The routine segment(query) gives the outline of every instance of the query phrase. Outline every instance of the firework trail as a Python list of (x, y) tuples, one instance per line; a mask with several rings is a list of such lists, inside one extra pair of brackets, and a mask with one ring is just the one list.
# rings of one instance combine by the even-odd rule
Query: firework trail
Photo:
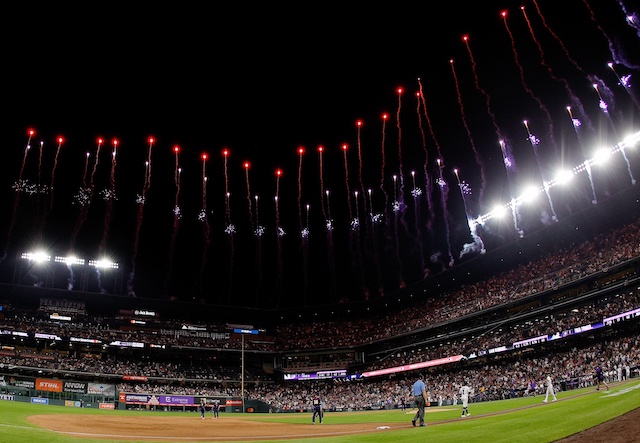
[(248, 213), (249, 225), (252, 231), (256, 230), (255, 229), (253, 217), (252, 201), (251, 194), (251, 189), (249, 175), (249, 170), (251, 166), (249, 162), (245, 161), (243, 164), (245, 171), (245, 180), (247, 205)]
[[(511, 201), (514, 202), (512, 177), (516, 169), (515, 159), (512, 154), (512, 147), (508, 144), (506, 136), (504, 136), (502, 131), (497, 123), (497, 120), (491, 106), (491, 97), (480, 84), (477, 72), (477, 65), (469, 43), (469, 36), (465, 35), (461, 38), (465, 44), (470, 60), (476, 88), (483, 96), (485, 100), (487, 112), (491, 119), (498, 139), (498, 143), (500, 147), (507, 177), (508, 185)], [(518, 226), (517, 213), (514, 206), (512, 206), (512, 214), (514, 227), (521, 237), (523, 234)]]
[(112, 158), (110, 176), (110, 189), (102, 191), (102, 196), (106, 203), (106, 209), (104, 221), (104, 226), (102, 238), (99, 244), (98, 251), (99, 256), (103, 255), (106, 248), (106, 244), (110, 230), (113, 211), (113, 202), (117, 199), (115, 187), (115, 173), (117, 161), (117, 156), (118, 140), (113, 139), (113, 143)]
[(442, 170), (443, 166), (441, 149), (434, 132), (429, 115), (424, 95), (422, 92), (422, 86), (419, 79), (418, 79), (420, 86), (421, 97), (426, 121), (430, 132), (431, 137), (435, 144), (437, 151), (438, 157), (436, 160), (438, 172), (438, 176), (436, 182), (440, 191), (441, 202), (441, 206), (443, 209), (443, 213), (446, 235), (446, 240), (450, 265), (452, 266), (453, 262), (453, 256), (451, 252), (450, 239), (449, 217), (447, 209), (448, 191), (448, 187), (442, 176)]
[(276, 169), (276, 193), (274, 198), (275, 204), (275, 221), (277, 241), (277, 272), (275, 284), (276, 307), (279, 307), (280, 299), (282, 294), (283, 276), (282, 240), (285, 233), (280, 224), (279, 201), (279, 197), (280, 179), (282, 175), (282, 169)]
[(76, 202), (80, 207), (77, 220), (71, 235), (69, 249), (72, 253), (74, 249), (77, 237), (86, 220), (88, 214), (93, 200), (95, 187), (95, 176), (99, 161), (100, 152), (105, 139), (98, 138), (94, 163), (90, 178), (89, 185), (86, 184), (86, 177), (88, 170), (89, 153), (86, 154), (85, 173), (83, 177), (83, 186), (75, 196)]
[[(578, 141), (579, 146), (584, 158), (584, 153), (582, 139), (579, 129), (581, 125), (581, 121), (579, 119), (575, 118), (572, 112), (572, 108), (569, 106), (567, 106), (567, 110), (571, 121), (572, 126), (576, 134)], [(597, 204), (597, 200), (590, 162), (585, 161), (584, 164), (587, 173), (591, 188), (592, 192), (592, 204)]]
[[(330, 283), (331, 295), (335, 297), (336, 292), (334, 255), (333, 248), (333, 221), (331, 218), (329, 211), (329, 191), (325, 189), (324, 184), (323, 157), (324, 146), (318, 146), (319, 162), (319, 181), (320, 185), (321, 207), (326, 230), (327, 254), (330, 278), (329, 283)], [(325, 194), (326, 196), (326, 203), (325, 200)]]
[(43, 215), (39, 229), (39, 233), (38, 238), (42, 240), (44, 230), (46, 227), (48, 218), (53, 209), (54, 195), (55, 174), (57, 167), (59, 156), (64, 139), (61, 135), (57, 139), (58, 144), (56, 150), (54, 157), (49, 188), (43, 191), (48, 192), (49, 196), (49, 203)]
[(82, 178), (82, 185), (81, 189), (87, 189), (87, 180), (89, 173), (89, 160), (91, 155), (90, 152), (86, 152), (85, 157), (85, 161)]
[(14, 200), (13, 208), (4, 248), (1, 256), (0, 257), (0, 264), (6, 257), (11, 241), (12, 233), (15, 226), (16, 217), (22, 190), (24, 186), (22, 176), (23, 176), (27, 155), (30, 149), (31, 140), (35, 133), (34, 129), (29, 129), (27, 133), (28, 136), (24, 151), (23, 159), (21, 165), (17, 181), (13, 187), (16, 192)]
[[(363, 125), (363, 120), (356, 120), (357, 134), (357, 139), (358, 161), (358, 174), (359, 180), (360, 190), (363, 194), (365, 191), (363, 181), (363, 171), (362, 173), (363, 168), (362, 155), (361, 133), (361, 129)], [(366, 200), (365, 203), (365, 213), (367, 210)]]
[[(253, 207), (251, 192), (251, 186), (250, 181), (249, 170), (251, 166), (250, 162), (246, 161), (242, 164), (245, 171), (245, 185), (246, 189), (247, 211), (248, 218), (249, 224), (251, 231), (255, 236), (257, 240), (259, 240), (257, 233), (257, 228), (254, 224)], [(257, 249), (254, 261), (254, 265), (257, 273), (259, 270), (259, 263), (260, 257), (258, 254), (259, 250)], [(258, 196), (255, 196), (256, 206), (258, 201)], [(258, 247), (258, 241), (256, 242), (256, 248)]]
[(347, 156), (348, 146), (345, 142), (341, 147), (343, 154), (343, 164), (345, 176), (345, 184), (347, 204), (349, 216), (352, 221), (352, 229), (353, 227), (353, 211), (351, 199), (351, 194), (349, 182), (349, 176), (348, 163)]
[(507, 21), (507, 12), (503, 10), (501, 14), (506, 29), (510, 39), (515, 62), (519, 70), (521, 83), (524, 89), (529, 95), (537, 103), (539, 107), (544, 113), (546, 115), (548, 127), (548, 135), (554, 150), (556, 147), (554, 136), (554, 132), (552, 119), (550, 113), (539, 97), (532, 91), (525, 80), (524, 69), (520, 61), (520, 57), (517, 51), (514, 38)]
[(228, 158), (231, 152), (227, 149), (223, 149), (222, 153), (224, 158), (224, 168), (225, 190), (225, 223), (227, 234), (232, 234), (236, 231), (232, 223), (231, 215), (230, 200), (229, 182), (228, 169)]
[(256, 304), (259, 303), (260, 291), (262, 281), (263, 277), (262, 272), (262, 238), (265, 232), (265, 228), (260, 224), (259, 215), (259, 196), (255, 194), (255, 222), (254, 235), (256, 238), (256, 272), (258, 279), (256, 286)]
[(424, 274), (425, 270), (425, 266), (424, 262), (422, 242), (422, 235), (420, 227), (419, 214), (419, 208), (418, 199), (421, 194), (421, 189), (416, 186), (415, 175), (415, 171), (411, 171), (412, 180), (413, 186), (411, 193), (413, 197), (414, 203), (414, 229), (416, 233), (415, 246), (418, 250), (418, 256), (420, 267), (423, 273), (423, 277), (427, 277)]
[[(304, 147), (300, 146), (297, 151), (299, 159), (298, 166), (298, 177), (297, 181), (298, 191), (297, 197), (298, 209), (298, 217), (300, 233), (302, 234), (303, 231), (302, 208), (302, 174), (303, 156), (305, 151)], [(306, 238), (301, 234), (301, 239), (303, 240)]]
[[(359, 271), (359, 283), (362, 288), (364, 281), (363, 265), (359, 253), (360, 223), (360, 220), (357, 216), (353, 214), (353, 208), (351, 198), (351, 192), (349, 182), (349, 175), (347, 154), (348, 146), (345, 142), (342, 146), (344, 171), (345, 175), (345, 184), (347, 203), (350, 218), (349, 243), (350, 254), (352, 259), (352, 265), (354, 269)], [(356, 206), (358, 192), (356, 190)]]
[[(567, 59), (574, 67), (588, 79), (590, 79), (588, 75), (584, 70), (578, 63), (570, 54), (568, 50), (563, 42), (560, 38), (550, 27), (547, 23), (545, 18), (536, 0), (533, 0), (533, 3), (545, 29), (548, 31), (561, 47)], [(590, 121), (584, 110), (581, 110), (579, 102), (574, 102), (573, 105), (577, 106), (580, 112), (580, 115), (584, 122), (591, 131), (593, 129)]]
[(45, 226), (46, 224), (46, 219), (51, 212), (53, 208), (54, 198), (54, 194), (55, 176), (62, 145), (64, 142), (64, 138), (60, 135), (57, 140), (58, 144), (57, 145), (56, 152), (54, 157), (52, 169), (51, 174), (51, 179), (49, 187), (50, 196), (49, 201), (49, 206), (47, 211), (45, 215)]
[(404, 192), (404, 175), (403, 171), (402, 150), (402, 130), (401, 126), (400, 117), (402, 105), (402, 95), (404, 91), (403, 88), (398, 88), (396, 92), (397, 92), (398, 96), (398, 104), (396, 114), (396, 123), (398, 135), (398, 149), (399, 171), (400, 184), (399, 189), (399, 201), (403, 202)]
[(136, 225), (134, 233), (134, 239), (132, 251), (131, 266), (131, 271), (127, 283), (127, 294), (131, 296), (135, 296), (135, 292), (133, 286), (133, 281), (135, 277), (137, 256), (138, 251), (140, 234), (143, 218), (144, 210), (144, 206), (146, 202), (146, 195), (150, 187), (151, 177), (151, 158), (152, 148), (155, 141), (153, 137), (149, 137), (148, 140), (149, 146), (147, 159), (145, 162), (145, 166), (143, 180), (142, 192), (136, 196), (137, 211), (136, 218)]
[(17, 191), (20, 191), (21, 187), (22, 178), (24, 173), (24, 167), (25, 169), (27, 155), (31, 147), (30, 143), (31, 143), (32, 138), (35, 134), (35, 131), (33, 129), (29, 129), (28, 132), (28, 138), (25, 147), (25, 149), (18, 177), (18, 186)]
[(337, 301), (337, 290), (336, 279), (335, 262), (334, 253), (333, 230), (333, 221), (331, 217), (330, 204), (330, 190), (325, 190), (327, 205), (327, 220), (326, 224), (327, 236), (327, 250), (329, 273), (329, 279), (330, 289), (333, 301)]
[[(106, 243), (110, 232), (112, 216), (113, 216), (113, 202), (117, 199), (115, 187), (115, 172), (117, 161), (117, 152), (118, 140), (114, 139), (113, 142), (112, 158), (110, 176), (110, 188), (102, 191), (102, 196), (106, 203), (106, 209), (105, 213), (102, 237), (98, 247), (98, 256), (101, 257), (104, 255), (106, 248)], [(104, 292), (101, 284), (101, 272), (98, 266), (96, 269), (99, 291)]]
[(41, 200), (40, 196), (43, 192), (47, 192), (43, 189), (42, 180), (42, 163), (44, 143), (43, 141), (40, 141), (39, 153), (38, 162), (38, 175), (36, 189), (36, 215), (35, 217), (37, 221), (37, 240), (40, 241), (42, 240), (42, 235), (43, 219), (40, 214), (41, 204)]
[(398, 283), (401, 288), (405, 286), (405, 283), (403, 273), (402, 261), (400, 255), (400, 245), (398, 231), (398, 227), (400, 223), (400, 214), (402, 211), (401, 204), (398, 199), (398, 177), (394, 173), (393, 177), (394, 193), (393, 209), (394, 215), (394, 221), (393, 225), (394, 231), (393, 246), (394, 256), (398, 269)]
[(563, 42), (557, 34), (551, 29), (547, 23), (545, 18), (541, 11), (539, 6), (536, 0), (532, 0), (538, 14), (541, 19), (544, 26), (550, 34), (551, 34), (561, 47), (564, 52), (567, 59), (571, 62), (573, 66), (586, 76), (586, 72), (584, 70), (571, 56), (569, 52)]
[(498, 140), (505, 140), (505, 137), (503, 137), (502, 132), (500, 128), (497, 123), (497, 120), (495, 114), (492, 109), (491, 104), (491, 97), (484, 88), (480, 85), (478, 76), (477, 71), (477, 65), (473, 53), (469, 44), (469, 37), (470, 36), (466, 35), (461, 38), (465, 44), (470, 59), (473, 76), (476, 88), (483, 96), (485, 100), (487, 112), (491, 119), (497, 136)]
[(389, 204), (388, 199), (388, 195), (384, 186), (386, 181), (385, 177), (386, 161), (385, 153), (386, 135), (386, 128), (388, 117), (388, 113), (383, 113), (381, 117), (382, 119), (381, 147), (381, 176), (380, 183), (379, 187), (383, 193), (384, 197), (384, 207), (387, 208)]
[[(76, 196), (76, 200), (81, 206), (81, 211), (83, 210), (82, 206), (86, 205), (90, 200), (89, 194), (86, 182), (88, 171), (90, 154), (88, 151), (85, 156), (85, 162), (83, 174), (82, 186), (79, 192)], [(69, 271), (68, 284), (68, 290), (72, 290), (74, 288), (75, 280), (73, 271), (71, 263), (68, 263), (67, 266)]]
[(369, 214), (368, 221), (372, 224), (371, 235), (372, 250), (374, 265), (376, 269), (376, 276), (379, 296), (384, 296), (384, 289), (382, 281), (382, 273), (380, 265), (380, 261), (376, 239), (375, 226), (381, 222), (382, 214), (375, 214), (373, 210), (372, 189), (368, 188), (367, 192), (369, 203)]
[[(393, 237), (390, 232), (392, 227), (390, 221), (391, 220), (390, 213), (392, 211), (395, 201), (390, 204), (388, 194), (385, 187), (385, 183), (386, 179), (385, 175), (386, 169), (386, 158), (385, 154), (386, 136), (386, 129), (388, 117), (388, 113), (383, 113), (382, 118), (383, 122), (382, 126), (381, 143), (381, 180), (379, 186), (384, 196), (384, 230), (385, 238), (390, 242)], [(365, 212), (366, 210), (366, 203), (365, 205)]]
[(361, 288), (366, 301), (368, 299), (370, 294), (367, 286), (361, 245), (360, 241), (359, 224), (360, 219), (359, 208), (359, 201), (358, 201), (360, 193), (358, 190), (354, 191), (355, 209), (354, 221), (355, 220), (359, 221), (356, 227), (352, 226), (352, 231), (356, 229), (357, 235), (352, 236), (352, 244), (351, 248), (355, 263), (357, 267), (360, 278)]
[(570, 98), (571, 106), (576, 109), (577, 109), (581, 119), (591, 126), (590, 122), (582, 104), (579, 99), (570, 87), (566, 79), (556, 76), (550, 65), (547, 63), (544, 51), (534, 31), (527, 14), (523, 5), (520, 8), (527, 24), (529, 32), (538, 49), (541, 64), (547, 71), (551, 78), (562, 85)]
[[(432, 224), (435, 219), (435, 209), (432, 201), (433, 183), (436, 181), (431, 179), (430, 175), (427, 173), (428, 163), (427, 157), (425, 155), (425, 161), (424, 165), (425, 173), (425, 192), (427, 197), (428, 207), (430, 215), (430, 221), (428, 225), (429, 231), (432, 235)], [(437, 150), (438, 157), (441, 157), (441, 150), (439, 142), (435, 135), (426, 103), (426, 99), (423, 90), (421, 79), (419, 77), (418, 79), (420, 98), (425, 119), (431, 138), (434, 143)], [(426, 151), (426, 142), (425, 144), (425, 153)]]
[(460, 181), (459, 172), (457, 168), (453, 170), (456, 176), (459, 189), (463, 203), (463, 206), (465, 210), (465, 214), (467, 217), (467, 219), (471, 219), (472, 217), (467, 200), (467, 196), (470, 195), (470, 187), (465, 183)]
[(449, 258), (448, 265), (451, 268), (454, 264), (454, 258), (451, 250), (450, 235), (450, 217), (447, 209), (447, 205), (449, 188), (447, 182), (444, 180), (442, 172), (444, 165), (442, 158), (437, 158), (438, 172), (438, 184), (441, 195), (441, 205), (443, 213), (445, 229), (445, 236), (448, 258)]
[(301, 232), (302, 241), (303, 245), (302, 249), (303, 261), (303, 274), (304, 296), (304, 305), (306, 306), (308, 302), (308, 270), (309, 252), (308, 245), (309, 227), (309, 223), (310, 205), (306, 203), (306, 212), (305, 225), (302, 227)]
[(627, 24), (631, 27), (636, 30), (636, 34), (640, 39), (640, 20), (636, 11), (630, 12), (625, 4), (623, 0), (617, 0), (626, 18)]
[(633, 101), (637, 109), (640, 110), (640, 104), (638, 98), (631, 90), (630, 79), (631, 75), (622, 76), (622, 77), (618, 74), (614, 67), (614, 64), (610, 62), (608, 66), (612, 71), (615, 75), (618, 81), (618, 84), (622, 86)]
[(481, 183), (479, 202), (483, 204), (484, 198), (484, 192), (486, 184), (486, 175), (481, 157), (476, 147), (468, 125), (463, 103), (459, 86), (458, 78), (454, 67), (455, 63), (453, 59), (450, 59), (450, 64), (454, 80), (457, 96), (458, 103), (462, 121), (464, 126), (471, 146), (473, 151), (476, 162), (479, 168), (481, 179)]
[[(432, 188), (432, 180), (428, 171), (428, 167), (429, 157), (427, 145), (426, 136), (423, 125), (421, 110), (421, 105), (426, 106), (423, 96), (422, 86), (420, 78), (418, 78), (419, 90), (416, 95), (417, 99), (417, 105), (416, 109), (419, 127), (422, 139), (422, 146), (425, 158), (423, 165), (423, 172), (425, 179), (425, 193), (427, 201), (427, 209), (429, 212), (427, 219), (426, 225), (429, 236), (433, 235), (432, 228), (432, 223), (434, 218), (432, 196), (433, 189)], [(416, 188), (415, 192), (419, 192), (419, 188)], [(424, 110), (425, 115), (428, 113)]]
[[(400, 86), (396, 91), (398, 95), (398, 104), (396, 114), (396, 123), (398, 135), (398, 153), (399, 175), (399, 192), (394, 202), (395, 222), (395, 253), (398, 264), (399, 280), (399, 287), (403, 289), (406, 285), (404, 277), (403, 266), (399, 251), (398, 223), (401, 223), (405, 233), (411, 237), (405, 218), (406, 209), (406, 205), (404, 201), (404, 172), (402, 150), (402, 130), (400, 118), (402, 106), (402, 96), (404, 89)], [(394, 193), (396, 188), (395, 184), (396, 178), (394, 175)]]
[(298, 168), (298, 177), (297, 181), (298, 189), (297, 199), (298, 207), (298, 215), (300, 238), (300, 247), (303, 260), (302, 264), (303, 268), (304, 301), (304, 305), (307, 305), (308, 295), (308, 238), (309, 234), (308, 223), (309, 205), (306, 205), (307, 222), (303, 225), (302, 196), (302, 173), (303, 157), (306, 149), (302, 146), (299, 146), (297, 151), (299, 159)]
[(470, 232), (473, 242), (464, 244), (462, 250), (459, 255), (459, 259), (472, 252), (478, 252), (483, 255), (486, 251), (483, 240), (477, 233), (477, 224), (473, 221), (473, 217), (469, 208), (467, 201), (469, 195), (471, 195), (471, 187), (464, 181), (460, 180), (458, 169), (453, 169), (456, 176), (458, 185), (461, 195)]
[(399, 215), (400, 211), (400, 202), (398, 202), (398, 176), (394, 173), (392, 177), (393, 181), (393, 201), (391, 204), (391, 210), (393, 213), (393, 223), (387, 223), (389, 230), (393, 229), (393, 235), (391, 238), (391, 244), (390, 248), (393, 252), (393, 257), (398, 267), (398, 282), (401, 287), (403, 282), (402, 273), (402, 260), (400, 260), (400, 242), (398, 238), (398, 226), (400, 223), (400, 219)]
[(235, 225), (233, 224), (231, 214), (229, 183), (228, 168), (228, 158), (231, 152), (227, 149), (223, 149), (224, 165), (225, 191), (225, 233), (227, 234), (229, 242), (229, 276), (228, 281), (229, 281), (227, 302), (229, 303), (232, 295), (233, 271), (234, 266), (235, 250), (234, 238), (236, 231)]
[(182, 216), (179, 204), (181, 185), (181, 176), (182, 170), (179, 164), (179, 158), (180, 148), (178, 145), (174, 145), (173, 150), (175, 157), (174, 179), (175, 193), (173, 212), (173, 225), (170, 239), (168, 259), (167, 267), (167, 271), (165, 274), (165, 291), (167, 290), (173, 267), (173, 259), (176, 240), (180, 225), (180, 221)]
[[(612, 128), (616, 141), (622, 140), (618, 134), (613, 121), (610, 115), (607, 102), (604, 100), (599, 87), (598, 84), (594, 83), (593, 86), (598, 95), (599, 99), (599, 106), (600, 108), (608, 119)], [(626, 154), (625, 149), (620, 149), (627, 166), (627, 169), (632, 185), (636, 185), (636, 180), (633, 175), (631, 169), (630, 163)], [(604, 86), (604, 83), (601, 84)]]
[(596, 18), (594, 12), (586, 0), (582, 0), (589, 12), (591, 19), (603, 35), (607, 41), (609, 50), (610, 50), (613, 60), (617, 64), (619, 64), (631, 69), (638, 70), (640, 69), (640, 65), (636, 65), (626, 59), (623, 55), (619, 55), (616, 49), (616, 46), (609, 36), (599, 23)]
[(512, 151), (512, 146), (505, 141), (507, 140), (500, 140), (499, 143), (506, 171), (507, 171), (507, 179), (509, 184), (511, 209), (512, 211), (512, 219), (514, 227), (520, 238), (523, 238), (524, 234), (523, 230), (519, 226), (519, 220), (517, 207), (515, 198), (511, 192), (512, 186), (512, 176), (516, 170), (516, 166)]
[(36, 195), (35, 211), (36, 211), (34, 216), (36, 227), (36, 231), (35, 238), (38, 243), (42, 243), (43, 239), (43, 234), (45, 223), (45, 218), (47, 213), (46, 209), (41, 215), (41, 194), (44, 194), (48, 192), (46, 185), (42, 185), (42, 160), (43, 156), (44, 142), (40, 141), (39, 155), (38, 160), (38, 176), (34, 191)]
[(202, 284), (206, 262), (211, 241), (210, 238), (210, 225), (208, 220), (207, 201), (207, 184), (208, 180), (206, 166), (208, 155), (206, 152), (201, 155), (202, 165), (202, 192), (201, 190), (202, 202), (201, 209), (198, 215), (198, 220), (203, 223), (203, 233), (204, 247), (203, 247), (201, 264), (199, 272), (199, 279), (200, 289), (202, 292)]
[(325, 196), (323, 166), (323, 157), (324, 147), (320, 145), (317, 149), (319, 156), (319, 176), (320, 192), (320, 196), (321, 208), (324, 221), (327, 225), (328, 221), (325, 205)]
[[(413, 242), (418, 241), (410, 232), (405, 218), (407, 206), (406, 205), (404, 195), (405, 197), (404, 171), (402, 149), (402, 130), (400, 117), (402, 106), (402, 96), (404, 92), (404, 88), (400, 87), (396, 91), (398, 95), (398, 103), (396, 115), (396, 123), (398, 135), (398, 149), (399, 171), (399, 192), (397, 202), (398, 203), (397, 210), (400, 216), (400, 222), (406, 235), (412, 238)], [(400, 267), (400, 275), (401, 287), (405, 287), (405, 283), (402, 270), (402, 264)], [(397, 241), (395, 245), (399, 245)]]
[(543, 183), (543, 188), (545, 192), (551, 211), (552, 215), (552, 221), (557, 222), (558, 220), (549, 191), (549, 187), (542, 168), (539, 157), (538, 148), (540, 141), (536, 136), (531, 133), (527, 120), (524, 120), (524, 125), (527, 131), (528, 136), (527, 138), (531, 145), (538, 168), (539, 173)]

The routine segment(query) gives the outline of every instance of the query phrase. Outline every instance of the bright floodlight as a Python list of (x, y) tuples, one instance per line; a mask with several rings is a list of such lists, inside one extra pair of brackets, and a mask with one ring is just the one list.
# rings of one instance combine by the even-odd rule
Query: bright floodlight
[(556, 173), (556, 175), (555, 180), (558, 185), (562, 185), (567, 183), (571, 181), (573, 179), (574, 175), (572, 171), (566, 170), (561, 170)]
[(84, 265), (86, 260), (78, 258), (74, 256), (57, 256), (53, 259), (57, 263), (62, 263), (68, 265), (66, 266), (77, 265)]
[(640, 140), (640, 133), (636, 133), (628, 136), (624, 138), (620, 145), (624, 149), (628, 148), (632, 148), (636, 146)]
[(593, 163), (598, 164), (602, 164), (607, 163), (611, 156), (611, 150), (607, 148), (599, 148), (595, 153), (592, 159)]
[(35, 251), (37, 252), (29, 253), (29, 252), (21, 254), (21, 258), (24, 259), (40, 263), (41, 262), (46, 262), (50, 261), (51, 257), (49, 255), (42, 251)]
[(505, 206), (504, 205), (500, 205), (495, 207), (494, 208), (491, 212), (495, 218), (500, 218), (504, 217), (507, 212), (507, 210)]
[(104, 259), (102, 260), (89, 260), (89, 266), (93, 266), (97, 268), (106, 269), (118, 269), (119, 267), (118, 263), (112, 262), (108, 260)]
[(540, 191), (540, 189), (534, 186), (530, 186), (526, 188), (520, 197), (519, 200), (523, 202), (528, 203), (534, 200), (537, 196)]

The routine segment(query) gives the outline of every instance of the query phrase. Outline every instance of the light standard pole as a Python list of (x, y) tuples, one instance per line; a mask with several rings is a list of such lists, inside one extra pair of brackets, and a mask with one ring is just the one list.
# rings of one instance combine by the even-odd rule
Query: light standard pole
[(244, 361), (245, 356), (244, 353), (245, 333), (241, 334), (241, 344), (242, 342), (241, 351), (241, 385), (242, 407), (242, 411), (244, 414), (245, 410), (245, 393), (244, 388), (245, 366), (245, 359)]
[(254, 329), (253, 326), (247, 326), (242, 328), (238, 327), (234, 327), (233, 332), (241, 335), (241, 386), (242, 408), (242, 412), (245, 413), (245, 391), (244, 387), (245, 371), (245, 334), (251, 334), (256, 335), (259, 333), (259, 329)]

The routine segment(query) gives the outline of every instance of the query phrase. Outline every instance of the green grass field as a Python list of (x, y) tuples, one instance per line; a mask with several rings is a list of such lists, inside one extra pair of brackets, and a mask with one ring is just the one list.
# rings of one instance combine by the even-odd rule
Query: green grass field
[[(362, 423), (371, 423), (374, 431), (370, 433), (320, 438), (308, 438), (304, 442), (333, 443), (384, 443), (436, 441), (440, 443), (473, 441), (479, 443), (552, 442), (612, 419), (640, 407), (640, 378), (611, 385), (611, 390), (597, 392), (592, 388), (557, 393), (558, 402), (542, 404), (542, 396), (469, 404), (471, 417), (460, 420), (460, 406), (455, 407), (429, 408), (426, 417), (428, 426), (424, 428), (414, 428), (410, 426), (413, 410), (374, 411), (347, 413), (326, 413), (322, 427), (329, 427), (333, 424)], [(115, 422), (122, 416), (141, 415), (183, 415), (187, 413), (80, 409), (55, 406), (37, 405), (0, 400), (0, 442), (15, 443), (49, 442), (54, 443), (69, 442), (90, 443), (125, 442), (120, 440), (78, 438), (36, 427), (27, 420), (28, 416), (36, 414), (84, 414), (90, 421), (92, 415), (98, 414), (111, 416)], [(221, 418), (230, 417), (250, 421), (307, 424), (311, 422), (310, 413), (271, 414), (223, 414)], [(189, 436), (175, 442), (189, 442)], [(289, 443), (293, 440), (269, 440)], [(403, 429), (393, 429), (400, 424)], [(375, 429), (387, 426), (391, 429)], [(232, 439), (234, 443), (243, 441)]]

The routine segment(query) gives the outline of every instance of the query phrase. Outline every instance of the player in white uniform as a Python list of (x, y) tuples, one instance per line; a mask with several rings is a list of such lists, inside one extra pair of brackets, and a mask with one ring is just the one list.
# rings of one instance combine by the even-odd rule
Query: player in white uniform
[(462, 402), (462, 413), (461, 417), (469, 417), (470, 415), (469, 411), (468, 410), (468, 405), (469, 395), (473, 395), (473, 389), (465, 383), (460, 389), (459, 392), (461, 396)]
[(557, 401), (557, 399), (554, 391), (553, 382), (550, 375), (547, 375), (546, 380), (546, 393), (545, 398), (542, 403), (547, 403), (548, 401), (549, 396), (553, 397), (552, 398), (552, 401)]

